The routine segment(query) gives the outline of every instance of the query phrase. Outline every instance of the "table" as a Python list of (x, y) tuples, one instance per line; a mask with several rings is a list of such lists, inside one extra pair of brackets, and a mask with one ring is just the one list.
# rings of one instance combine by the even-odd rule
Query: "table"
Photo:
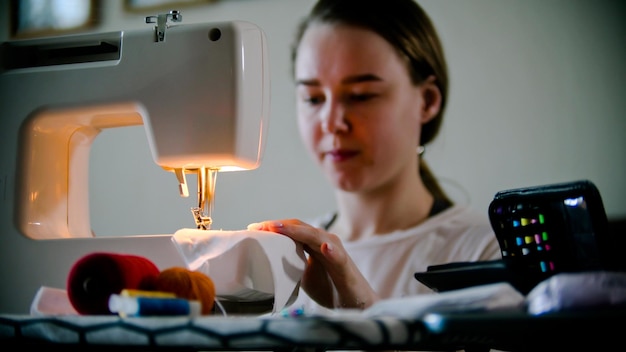
[(115, 316), (72, 316), (38, 317), (22, 315), (0, 315), (0, 343), (7, 342), (21, 346), (60, 347), (64, 350), (110, 350), (114, 347), (122, 347), (126, 350), (173, 350), (182, 351), (215, 350), (290, 350), (296, 348), (357, 350), (362, 349), (404, 349), (427, 345), (424, 325), (418, 321), (409, 321), (392, 318), (366, 319), (355, 317), (296, 317), (208, 316), (195, 318), (179, 317), (160, 317), (122, 318)]
[(354, 315), (343, 317), (307, 317), (209, 316), (196, 318), (168, 317), (121, 318), (116, 316), (75, 316), (37, 317), (25, 315), (0, 315), (0, 344), (15, 346), (16, 350), (31, 347), (44, 347), (48, 350), (79, 351), (110, 351), (114, 348), (126, 351), (142, 351), (257, 350), (261, 351), (330, 350), (451, 350), (482, 351), (491, 348), (506, 351), (548, 351), (569, 349), (612, 350), (622, 342), (620, 330), (626, 318), (626, 306), (609, 309), (554, 313), (536, 316), (520, 311), (460, 312), (432, 312), (415, 321), (390, 317), (378, 318), (365, 318)]
[(536, 315), (531, 315), (521, 311), (466, 312), (456, 313), (455, 312), (426, 314), (422, 319), (429, 336), (430, 345), (444, 347), (460, 346), (466, 350), (485, 351), (491, 348), (504, 351), (582, 351), (610, 351), (615, 350), (622, 351), (623, 336), (621, 335), (626, 317), (626, 306), (601, 309), (592, 309)]

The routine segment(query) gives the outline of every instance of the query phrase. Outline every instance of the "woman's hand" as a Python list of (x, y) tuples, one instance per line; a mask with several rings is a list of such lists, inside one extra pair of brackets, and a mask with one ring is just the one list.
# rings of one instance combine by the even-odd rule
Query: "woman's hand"
[(285, 235), (302, 244), (305, 251), (309, 254), (307, 266), (302, 277), (301, 286), (309, 296), (319, 304), (328, 308), (367, 308), (380, 299), (363, 276), (345, 250), (339, 237), (318, 228), (313, 227), (297, 219), (287, 219), (276, 221), (267, 221), (248, 225), (248, 230), (256, 230), (269, 231)]

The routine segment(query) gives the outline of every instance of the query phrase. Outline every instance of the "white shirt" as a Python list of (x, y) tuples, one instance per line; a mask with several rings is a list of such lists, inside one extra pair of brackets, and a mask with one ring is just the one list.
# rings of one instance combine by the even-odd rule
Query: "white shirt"
[[(425, 293), (432, 293), (432, 290), (414, 278), (414, 273), (426, 271), (428, 266), (448, 263), (502, 259), (501, 252), (496, 238), (487, 216), (480, 213), (469, 207), (458, 205), (453, 206), (431, 217), (415, 227), (386, 234), (343, 243), (346, 250), (369, 283), (381, 298), (395, 298)], [(301, 289), (296, 304), (311, 308), (315, 306)], [(311, 225), (323, 228), (331, 219), (332, 215), (310, 222)]]

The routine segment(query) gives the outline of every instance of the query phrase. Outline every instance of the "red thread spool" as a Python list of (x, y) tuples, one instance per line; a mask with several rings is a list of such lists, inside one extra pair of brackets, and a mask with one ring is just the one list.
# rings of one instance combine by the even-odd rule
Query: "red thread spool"
[(137, 289), (148, 290), (152, 289), (160, 271), (155, 264), (146, 258), (140, 256), (101, 252), (89, 254), (79, 259), (71, 268), (67, 281), (67, 290), (70, 301), (79, 314), (89, 314), (94, 315), (111, 314), (108, 307), (108, 301), (111, 294), (118, 294), (124, 289)]
[(215, 300), (216, 294), (214, 283), (210, 277), (200, 272), (192, 271), (182, 267), (172, 267), (161, 272), (158, 277), (155, 283), (155, 290), (174, 293), (177, 297), (192, 300), (197, 300), (201, 302), (202, 306), (201, 315), (207, 315), (211, 314)]

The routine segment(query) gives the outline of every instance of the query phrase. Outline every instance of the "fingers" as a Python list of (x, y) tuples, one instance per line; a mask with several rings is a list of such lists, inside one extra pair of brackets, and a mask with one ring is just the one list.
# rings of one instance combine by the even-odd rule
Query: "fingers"
[(344, 251), (338, 251), (336, 245), (331, 242), (323, 242), (320, 246), (320, 251), (323, 256), (327, 260), (331, 263), (336, 264), (345, 262), (346, 255)]
[[(247, 226), (247, 230), (254, 231), (270, 231), (270, 227), (282, 227), (282, 223), (278, 222), (270, 221), (263, 221), (265, 222), (252, 223)], [(273, 226), (272, 225), (273, 222)]]
[(318, 248), (324, 241), (328, 234), (323, 230), (316, 228), (296, 219), (286, 219), (282, 220), (266, 221), (248, 225), (248, 230), (252, 230), (269, 231), (285, 235), (312, 248)]
[(347, 256), (344, 250), (340, 239), (335, 235), (318, 228), (312, 226), (296, 219), (285, 219), (281, 220), (265, 221), (248, 225), (248, 230), (254, 230), (269, 231), (285, 235), (300, 243), (302, 243), (309, 254), (318, 256), (318, 259), (333, 265), (341, 265), (345, 263)]
[[(250, 224), (247, 228), (252, 231), (269, 231), (281, 234), (291, 238), (295, 241), (301, 243), (309, 255), (309, 261), (303, 277), (303, 287), (311, 297), (319, 303), (327, 307), (338, 306), (350, 308), (365, 308), (377, 300), (377, 296), (367, 281), (346, 252), (339, 237), (322, 229), (311, 226), (297, 219), (283, 219)], [(335, 301), (334, 295), (335, 289), (337, 293), (337, 301)]]
[(334, 302), (334, 288), (325, 268), (314, 256), (310, 256), (308, 260), (308, 264), (303, 274), (301, 282), (301, 287), (306, 291), (310, 298), (311, 298), (323, 306), (329, 308), (333, 308)]

